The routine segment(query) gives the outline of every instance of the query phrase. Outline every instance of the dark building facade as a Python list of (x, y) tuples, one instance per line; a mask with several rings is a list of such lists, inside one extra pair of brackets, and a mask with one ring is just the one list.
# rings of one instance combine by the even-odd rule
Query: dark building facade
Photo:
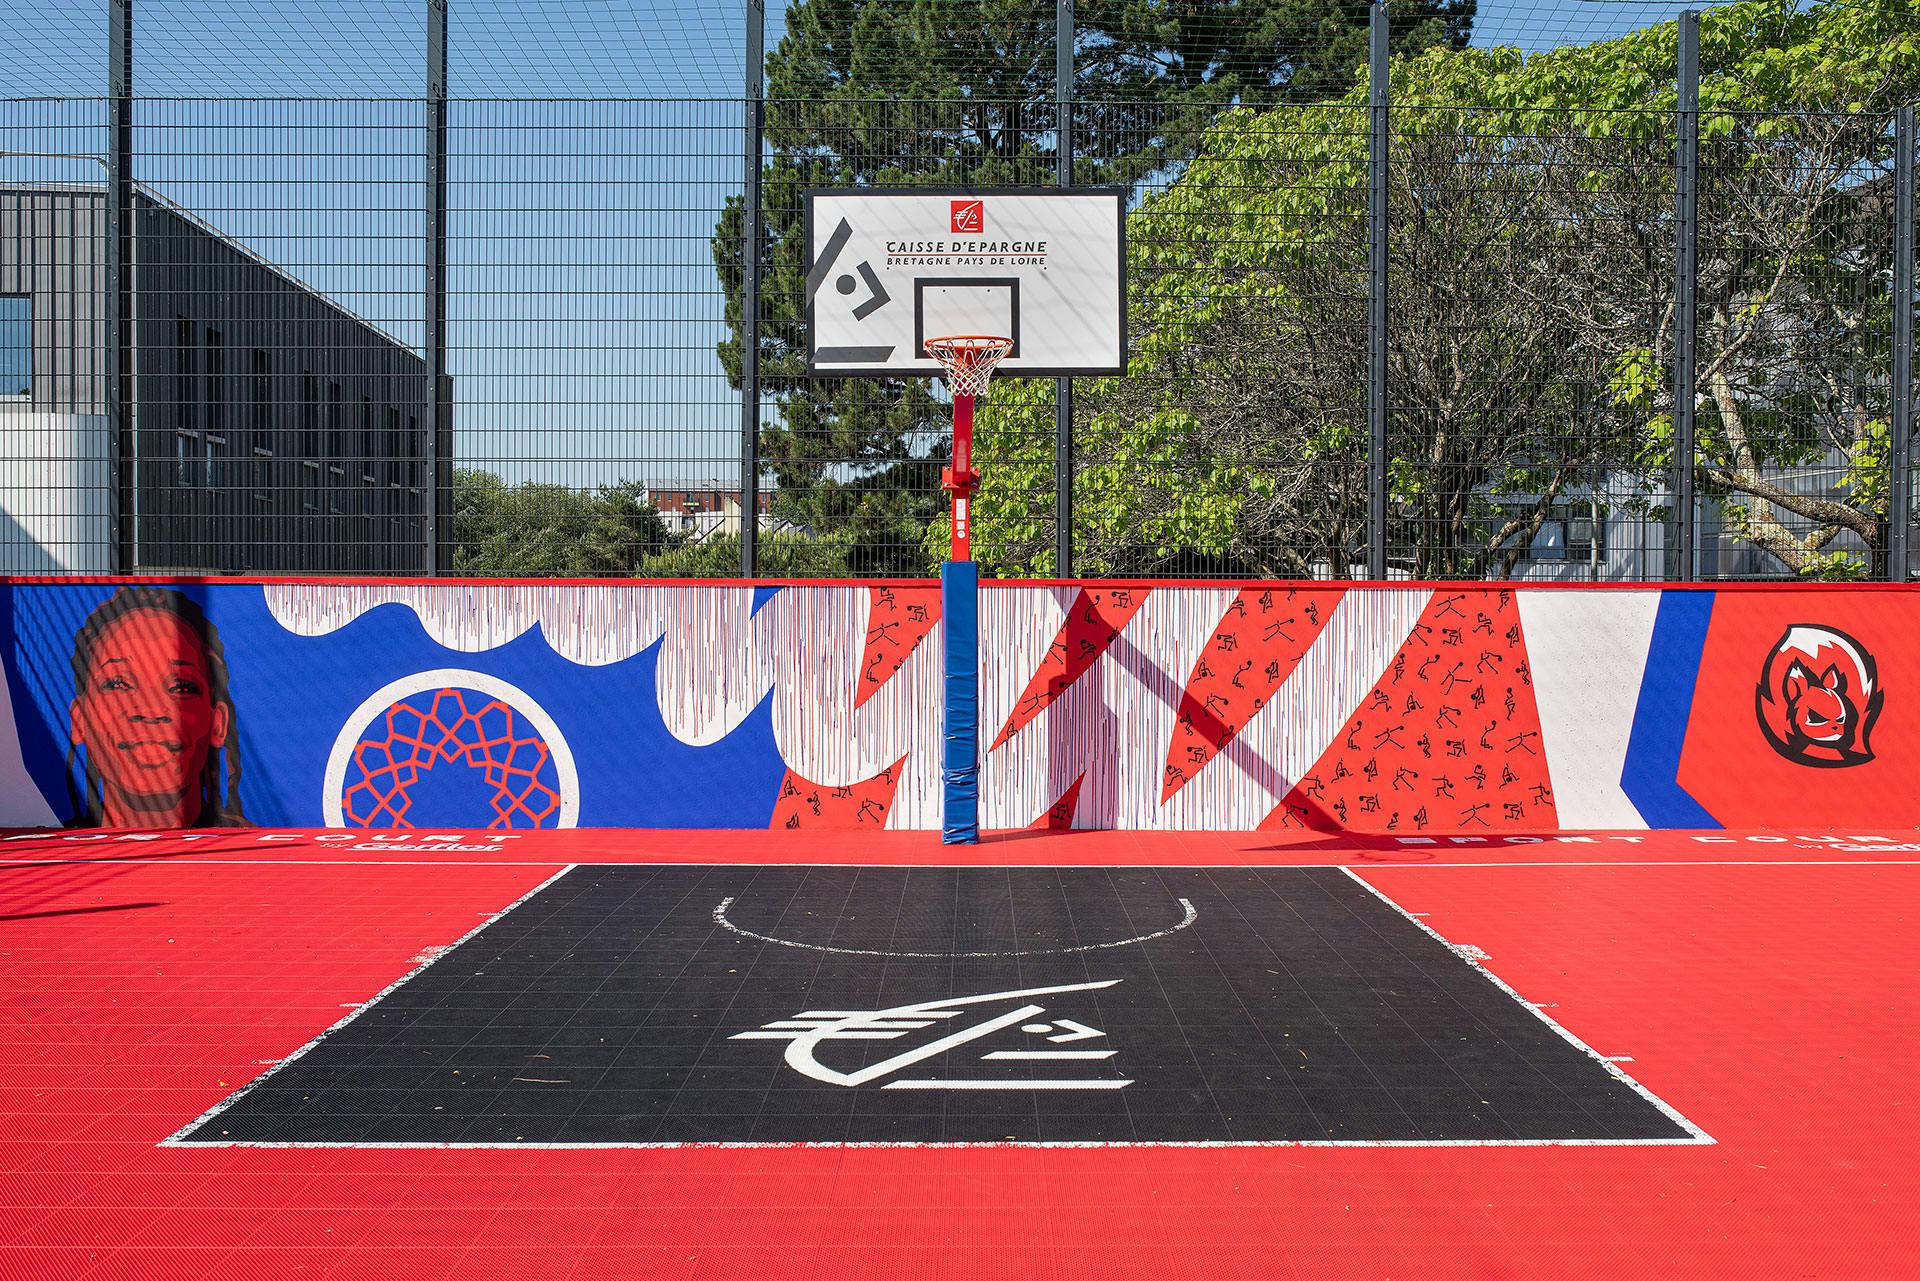
[[(427, 441), (427, 369), (407, 346), (161, 199), (137, 191), (134, 212), (131, 412), (133, 569), (201, 573), (423, 573), (432, 570), (430, 509), (449, 495), (450, 393), (442, 383), (439, 441)], [(0, 347), (27, 342), (25, 354), (0, 349), (0, 374), (25, 361), (15, 396), (0, 388), (0, 428), (16, 461), (0, 473), (0, 568), (8, 572), (101, 572), (111, 568), (112, 430), (105, 390), (105, 194), (99, 186), (0, 187)]]

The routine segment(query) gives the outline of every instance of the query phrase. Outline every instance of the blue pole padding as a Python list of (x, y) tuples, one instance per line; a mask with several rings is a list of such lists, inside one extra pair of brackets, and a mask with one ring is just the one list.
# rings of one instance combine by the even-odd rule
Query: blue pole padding
[(973, 562), (955, 562), (942, 565), (941, 582), (945, 653), (943, 716), (943, 843), (976, 843), (978, 839), (978, 571)]

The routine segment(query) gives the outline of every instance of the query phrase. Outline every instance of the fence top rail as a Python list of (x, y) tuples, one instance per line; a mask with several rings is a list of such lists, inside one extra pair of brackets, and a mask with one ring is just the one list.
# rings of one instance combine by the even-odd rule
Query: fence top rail
[[(910, 98), (892, 95), (816, 97), (772, 96), (755, 99), (740, 95), (547, 95), (450, 94), (440, 100), (423, 92), (403, 94), (247, 94), (191, 95), (136, 93), (130, 96), (134, 102), (184, 104), (425, 104), (433, 100), (456, 104), (540, 105), (744, 105), (753, 101), (775, 106), (939, 108), (956, 111), (982, 107), (1052, 110), (1059, 100), (1044, 92), (1006, 97)], [(1367, 107), (1364, 101), (1327, 100), (1312, 102), (1244, 97), (1226, 103), (1188, 104), (1146, 98), (1077, 94), (1070, 105), (1083, 110), (1105, 108), (1147, 111), (1168, 116), (1286, 108), (1299, 111), (1351, 111)], [(1552, 115), (1672, 116), (1677, 108), (1669, 105), (1609, 106), (1562, 104), (1512, 104), (1460, 103), (1399, 97), (1389, 103), (1394, 111), (1500, 114), (1523, 112)], [(1705, 106), (1702, 114), (1764, 118), (1791, 116), (1845, 118), (1893, 115), (1897, 108), (1849, 110), (1781, 107), (1772, 109)], [(0, 105), (97, 105), (116, 100), (113, 94), (89, 95), (0, 95)]]

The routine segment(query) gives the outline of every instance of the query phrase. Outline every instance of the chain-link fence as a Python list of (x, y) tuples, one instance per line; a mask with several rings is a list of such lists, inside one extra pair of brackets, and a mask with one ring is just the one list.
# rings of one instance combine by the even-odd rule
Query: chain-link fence
[[(1349, 577), (1620, 579), (1909, 576), (1914, 139), (1897, 74), (1855, 103), (1758, 110), (1742, 64), (1707, 69), (1741, 87), (1687, 115), (1672, 24), (1620, 45), (1652, 70), (1632, 103), (1567, 101), (1573, 61), (1556, 64), (1434, 40), (1399, 50), (1390, 85), (1317, 85), (1313, 100), (1255, 85), (1156, 97), (1081, 86), (1041, 65), (999, 92), (873, 95), (849, 81), (770, 98), (46, 98), (0, 101), (0, 572), (733, 576), (923, 575), (946, 556), (946, 402), (937, 384), (807, 375), (803, 191), (816, 187), (1119, 185), (1127, 195), (1129, 368), (1125, 377), (1074, 379), (1064, 416), (1054, 379), (998, 379), (977, 423), (974, 555), (996, 576)], [(1385, 109), (1385, 149), (1370, 136), (1370, 109)]]

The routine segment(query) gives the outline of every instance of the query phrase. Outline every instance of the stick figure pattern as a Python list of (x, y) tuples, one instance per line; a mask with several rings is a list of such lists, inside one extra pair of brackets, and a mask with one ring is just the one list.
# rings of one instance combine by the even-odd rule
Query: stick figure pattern
[(937, 592), (907, 591), (885, 586), (869, 587), (869, 611), (855, 703), (857, 709), (889, 682), (939, 621), (939, 596)]
[(1557, 820), (1522, 626), (1513, 591), (1471, 592), (1437, 589), (1406, 640), (1332, 744), (1262, 826), (1418, 834), (1427, 831), (1533, 830), (1555, 828)]
[(1016, 701), (1008, 719), (995, 738), (991, 747), (1000, 747), (1043, 712), (1045, 708), (1088, 672), (1121, 634), (1145, 600), (1150, 589), (1138, 587), (1084, 588), (1077, 596), (1051, 646)]
[(1250, 722), (1297, 667), (1320, 634), (1344, 592), (1340, 589), (1264, 586), (1240, 591), (1221, 619), (1185, 685), (1163, 775), (1161, 799), (1165, 801), (1184, 786)]
[(905, 762), (904, 757), (872, 778), (850, 785), (822, 786), (789, 771), (778, 793), (770, 826), (778, 829), (797, 830), (807, 828), (885, 828)]

